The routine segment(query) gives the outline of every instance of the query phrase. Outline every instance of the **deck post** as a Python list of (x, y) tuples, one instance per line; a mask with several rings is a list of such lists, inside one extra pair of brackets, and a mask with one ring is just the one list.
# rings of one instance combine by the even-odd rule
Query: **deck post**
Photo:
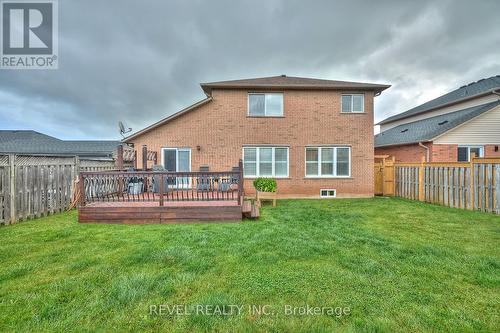
[(117, 146), (117, 151), (116, 168), (119, 170), (123, 170), (123, 164), (124, 166), (123, 159), (123, 144), (122, 146), (121, 144)]
[(238, 195), (238, 204), (241, 205), (242, 205), (243, 197), (243, 187), (244, 183), (243, 176), (243, 164), (242, 159), (239, 160), (238, 169), (239, 174)]
[(143, 171), (147, 171), (147, 147), (148, 146), (144, 145), (142, 147), (142, 169)]
[(160, 179), (159, 190), (159, 196), (160, 194), (159, 200), (159, 204), (160, 206), (164, 206), (164, 196), (163, 198), (164, 190), (164, 175), (162, 174), (160, 174), (159, 181)]

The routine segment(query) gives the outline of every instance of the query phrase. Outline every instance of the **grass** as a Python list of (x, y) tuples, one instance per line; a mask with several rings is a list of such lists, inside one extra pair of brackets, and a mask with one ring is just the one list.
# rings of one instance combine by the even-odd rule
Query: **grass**
[[(452, 209), (399, 199), (375, 198), (351, 200), (299, 200), (279, 201), (277, 208), (265, 207), (259, 222), (247, 221), (236, 224), (156, 225), (98, 225), (78, 224), (76, 211), (0, 228), (0, 331), (212, 331), (378, 331), (500, 331), (500, 216)], [(306, 306), (339, 307), (347, 314), (339, 316), (326, 313), (315, 315), (286, 315), (285, 305)], [(240, 315), (210, 315), (194, 312), (197, 304), (220, 305), (245, 305)], [(188, 304), (191, 315), (150, 314), (150, 305)], [(269, 315), (250, 312), (246, 305), (263, 306)]]

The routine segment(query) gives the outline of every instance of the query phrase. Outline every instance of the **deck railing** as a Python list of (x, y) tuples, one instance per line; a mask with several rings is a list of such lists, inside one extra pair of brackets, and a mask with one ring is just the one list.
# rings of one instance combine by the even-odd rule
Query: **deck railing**
[(161, 207), (167, 201), (213, 201), (217, 200), (241, 202), (243, 186), (242, 166), (240, 161), (239, 167), (232, 171), (216, 172), (181, 172), (147, 171), (116, 171), (82, 172), (80, 176), (80, 205), (85, 205), (94, 202), (158, 202)]

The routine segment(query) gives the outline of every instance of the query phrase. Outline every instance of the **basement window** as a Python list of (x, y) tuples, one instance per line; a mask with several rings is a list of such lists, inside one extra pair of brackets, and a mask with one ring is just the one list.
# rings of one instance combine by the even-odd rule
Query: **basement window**
[(320, 192), (320, 197), (323, 198), (335, 198), (336, 196), (336, 190), (334, 189), (321, 189)]

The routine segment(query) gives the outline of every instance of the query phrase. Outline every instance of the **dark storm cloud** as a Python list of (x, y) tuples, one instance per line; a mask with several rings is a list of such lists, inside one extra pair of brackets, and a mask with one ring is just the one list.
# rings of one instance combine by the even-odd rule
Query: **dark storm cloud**
[(199, 82), (284, 74), (334, 79), (388, 83), (394, 85), (376, 100), (376, 119), (380, 120), (388, 115), (402, 111), (468, 82), (500, 73), (500, 31), (497, 23), (500, 2), (495, 1), (250, 1), (82, 1), (59, 1), (59, 71), (0, 71), (0, 128), (31, 128), (64, 138), (118, 138), (117, 121), (121, 119), (136, 130), (202, 98)]

